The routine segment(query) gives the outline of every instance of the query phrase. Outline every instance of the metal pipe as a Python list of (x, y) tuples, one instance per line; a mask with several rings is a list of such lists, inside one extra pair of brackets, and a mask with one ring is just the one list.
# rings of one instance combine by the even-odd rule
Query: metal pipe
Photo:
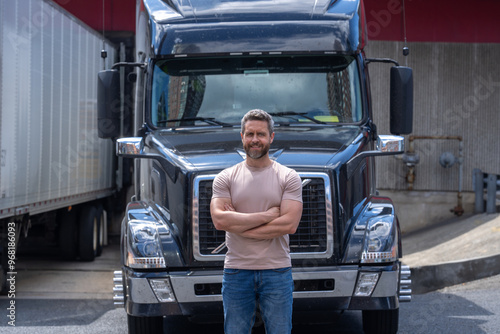
[(475, 206), (474, 213), (483, 213), (484, 211), (484, 183), (485, 181), (483, 172), (479, 169), (475, 168), (474, 170), (473, 168), (473, 178), (475, 197)]
[(497, 212), (496, 207), (496, 202), (497, 180), (497, 176), (493, 174), (488, 174), (486, 182), (487, 192), (487, 198), (486, 211), (488, 214), (492, 214)]
[[(408, 185), (408, 190), (413, 190), (413, 186), (415, 178), (415, 166), (413, 163), (412, 165), (408, 167), (408, 172), (406, 176), (407, 183)], [(414, 146), (414, 136), (410, 136), (409, 139), (409, 146), (408, 153), (412, 154), (415, 153)]]
[(457, 207), (455, 207), (453, 211), (456, 215), (461, 216), (464, 212), (464, 210), (462, 204), (462, 198), (463, 176), (463, 142), (462, 137), (459, 136), (459, 156), (458, 160), (459, 166), (459, 183), (457, 197)]
[[(433, 140), (459, 140), (459, 155), (458, 159), (459, 167), (459, 180), (457, 198), (457, 206), (453, 209), (449, 210), (456, 215), (461, 216), (464, 212), (462, 204), (462, 197), (463, 175), (463, 140), (462, 136), (415, 136), (411, 135), (413, 136), (409, 136), (409, 153), (414, 153), (414, 141), (418, 139), (420, 140), (424, 139)], [(407, 176), (408, 188), (409, 190), (413, 190), (413, 183), (415, 179), (414, 167), (412, 165), (409, 169)]]

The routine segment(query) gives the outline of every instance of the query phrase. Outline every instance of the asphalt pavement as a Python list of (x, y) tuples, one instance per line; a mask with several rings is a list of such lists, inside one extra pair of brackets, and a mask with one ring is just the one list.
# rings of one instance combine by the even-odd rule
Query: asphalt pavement
[(500, 214), (488, 214), (487, 213), (458, 217), (424, 229), (407, 234), (402, 236), (403, 250), (402, 262), (411, 267), (412, 289), (413, 294), (421, 294), (454, 285), (500, 274)]
[[(425, 229), (403, 235), (403, 255), (402, 262), (411, 267), (412, 288), (413, 294), (420, 294), (454, 285), (500, 274), (500, 214), (480, 214), (459, 217)], [(114, 244), (106, 247), (102, 255), (93, 262), (65, 261), (56, 256), (37, 255), (20, 256), (16, 265), (17, 276), (16, 287), (16, 299), (99, 299), (112, 301), (112, 291), (113, 271), (120, 268), (119, 246)]]
[[(475, 296), (476, 291), (464, 300), (446, 292), (462, 288), (466, 294), (471, 284), (483, 286), (487, 281), (478, 279), (489, 277), (497, 285), (500, 272), (500, 214), (480, 214), (459, 217), (419, 231), (404, 235), (402, 240), (404, 252), (403, 263), (411, 267), (413, 298), (412, 303), (402, 303), (400, 333), (442, 333), (447, 332), (492, 333), (497, 331), (484, 329), (498, 328), (496, 312), (482, 309), (470, 300), (477, 298), (483, 302), (489, 298), (492, 309), (496, 309), (498, 297), (492, 293), (494, 289), (484, 290), (481, 295)], [(126, 316), (123, 309), (115, 309), (112, 302), (112, 272), (120, 267), (119, 245), (113, 244), (106, 247), (102, 255), (93, 262), (65, 261), (55, 254), (33, 253), (20, 255), (16, 262), (15, 299), (0, 295), (0, 305), (4, 319), (0, 324), (0, 333), (11, 333), (13, 329), (8, 323), (8, 306), (15, 300), (16, 327), (14, 333), (52, 333), (56, 332), (79, 333), (126, 333)], [(360, 312), (350, 312), (344, 329), (337, 329), (339, 333), (360, 333)], [(186, 324), (181, 322), (168, 321), (169, 329), (184, 328)], [(211, 331), (204, 327), (203, 332), (218, 333), (217, 329)], [(297, 327), (295, 333), (306, 332)], [(325, 332), (320, 329), (315, 327), (315, 332)], [(189, 332), (200, 332), (198, 327)], [(450, 304), (455, 299), (457, 304)]]

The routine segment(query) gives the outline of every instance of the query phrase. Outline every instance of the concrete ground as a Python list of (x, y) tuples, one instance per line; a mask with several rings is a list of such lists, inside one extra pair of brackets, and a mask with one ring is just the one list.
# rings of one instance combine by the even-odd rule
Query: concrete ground
[(120, 260), (119, 245), (115, 244), (105, 247), (101, 256), (96, 258), (94, 262), (64, 261), (58, 256), (45, 254), (39, 255), (19, 256), (16, 265), (16, 299), (28, 298), (33, 299), (105, 299), (112, 302), (113, 271), (121, 268)]
[(500, 274), (500, 214), (478, 214), (452, 219), (421, 230), (403, 235), (403, 263), (410, 266), (412, 273), (412, 288), (414, 294), (422, 293), (461, 283)]

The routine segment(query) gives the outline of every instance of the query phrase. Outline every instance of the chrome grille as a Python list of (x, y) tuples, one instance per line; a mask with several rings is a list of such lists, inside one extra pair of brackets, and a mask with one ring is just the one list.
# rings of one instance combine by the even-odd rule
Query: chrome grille
[(324, 180), (319, 178), (303, 178), (303, 188), (302, 192), (303, 202), (303, 211), (300, 223), (295, 234), (290, 235), (290, 249), (291, 253), (302, 252), (322, 252), (326, 251), (327, 245), (327, 228), (325, 187)]
[[(199, 229), (198, 227), (200, 248), (201, 254), (207, 255), (211, 255), (211, 252), (220, 245), (225, 242), (225, 232), (223, 231), (216, 230), (212, 222), (210, 211), (210, 202), (212, 194), (212, 180), (207, 180), (200, 182), (199, 189)], [(220, 254), (225, 254), (226, 248), (219, 253)]]
[[(333, 225), (330, 184), (328, 176), (323, 173), (298, 173), (301, 177), (303, 186), (303, 211), (300, 223), (296, 233), (290, 236), (290, 247), (292, 258), (325, 257), (330, 257), (333, 253)], [(212, 253), (215, 249), (223, 244), (225, 240), (225, 232), (216, 230), (212, 222), (210, 214), (210, 202), (212, 194), (212, 182), (215, 175), (196, 177), (194, 185), (193, 212), (193, 237), (194, 255), (197, 260), (210, 261), (223, 260), (226, 250), (225, 248), (216, 254)]]

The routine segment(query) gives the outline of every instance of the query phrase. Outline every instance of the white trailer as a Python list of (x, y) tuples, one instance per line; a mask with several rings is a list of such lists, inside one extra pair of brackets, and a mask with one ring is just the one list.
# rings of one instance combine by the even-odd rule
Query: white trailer
[[(115, 61), (116, 49), (100, 35), (51, 1), (42, 0), (0, 1), (0, 205), (0, 228), (2, 232), (2, 271), (5, 277), (8, 264), (8, 241), (12, 241), (14, 226), (16, 235), (16, 245), (22, 230), (23, 234), (33, 225), (50, 222), (60, 243), (61, 253), (67, 258), (80, 258), (84, 260), (92, 260), (100, 254), (106, 235), (106, 200), (115, 190), (115, 155), (112, 141), (97, 138), (97, 87), (96, 72), (109, 68)], [(107, 49), (107, 58), (101, 58), (102, 49)]]

